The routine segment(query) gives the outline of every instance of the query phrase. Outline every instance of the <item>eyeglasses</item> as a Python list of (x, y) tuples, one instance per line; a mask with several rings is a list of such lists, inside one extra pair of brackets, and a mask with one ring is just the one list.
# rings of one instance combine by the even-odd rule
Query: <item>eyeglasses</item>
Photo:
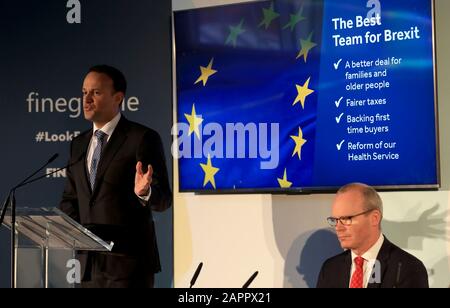
[(327, 220), (328, 224), (332, 227), (336, 227), (338, 223), (339, 220), (343, 226), (350, 226), (352, 223), (352, 219), (355, 217), (363, 215), (368, 213), (374, 210), (375, 209), (371, 209), (361, 213), (350, 216), (344, 216), (336, 218), (334, 217), (328, 217)]

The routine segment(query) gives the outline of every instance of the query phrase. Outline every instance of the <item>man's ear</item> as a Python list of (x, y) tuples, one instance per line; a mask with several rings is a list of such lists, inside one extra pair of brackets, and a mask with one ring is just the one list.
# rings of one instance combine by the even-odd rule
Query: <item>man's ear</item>
[(382, 216), (380, 211), (376, 210), (375, 209), (372, 213), (372, 221), (371, 221), (373, 225), (380, 225), (381, 223)]
[(124, 98), (124, 93), (119, 91), (114, 94), (114, 98), (115, 102), (119, 107), (122, 102), (123, 102)]

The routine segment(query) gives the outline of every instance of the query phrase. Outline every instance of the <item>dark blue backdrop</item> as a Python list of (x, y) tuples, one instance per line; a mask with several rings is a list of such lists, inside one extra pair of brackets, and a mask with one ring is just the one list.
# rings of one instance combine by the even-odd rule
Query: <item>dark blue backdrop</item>
[[(0, 79), (0, 131), (3, 132), (0, 159), (0, 197), (4, 199), (9, 187), (14, 185), (43, 163), (55, 152), (61, 155), (50, 167), (56, 168), (64, 166), (68, 158), (69, 142), (62, 138), (57, 142), (36, 141), (45, 134), (39, 132), (47, 132), (47, 137), (65, 135), (90, 128), (90, 123), (85, 121), (78, 107), (82, 83), (86, 70), (92, 65), (106, 63), (120, 68), (127, 76), (129, 88), (126, 100), (134, 104), (124, 113), (128, 118), (153, 128), (160, 133), (164, 143), (169, 174), (172, 178), (172, 159), (170, 154), (172, 113), (170, 18), (171, 12), (171, 1), (143, 0), (136, 1), (116, 0), (97, 0), (81, 1), (81, 24), (69, 24), (65, 17), (71, 9), (66, 7), (66, 1), (28, 1), (0, 2)], [(58, 205), (63, 188), (64, 176), (45, 180), (20, 190), (17, 194), (17, 206), (41, 207)], [(163, 272), (157, 276), (156, 286), (171, 287), (173, 274), (172, 209), (164, 213), (155, 215)], [(0, 232), (0, 287), (9, 287), (9, 233), (2, 228)], [(44, 101), (45, 110), (35, 107)]]

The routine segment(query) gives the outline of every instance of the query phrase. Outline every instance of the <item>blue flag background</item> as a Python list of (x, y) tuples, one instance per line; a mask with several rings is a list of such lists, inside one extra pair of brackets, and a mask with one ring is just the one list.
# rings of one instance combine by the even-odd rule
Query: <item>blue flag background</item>
[[(320, 59), (319, 55), (322, 29), (322, 1), (262, 1), (254, 3), (226, 6), (181, 12), (176, 12), (175, 20), (178, 96), (178, 123), (188, 123), (184, 114), (191, 114), (194, 103), (196, 114), (203, 117), (202, 127), (206, 127), (208, 123), (220, 123), (225, 137), (227, 123), (255, 123), (258, 128), (260, 123), (268, 123), (268, 136), (259, 136), (258, 141), (266, 139), (270, 150), (270, 123), (279, 123), (279, 164), (275, 169), (261, 169), (261, 161), (269, 160), (259, 157), (250, 159), (249, 144), (249, 134), (246, 134), (246, 158), (237, 158), (238, 140), (234, 138), (234, 158), (226, 157), (226, 142), (224, 141), (223, 158), (211, 156), (212, 165), (220, 170), (215, 175), (216, 189), (279, 188), (278, 179), (283, 178), (284, 170), (289, 170), (288, 176), (295, 177), (294, 187), (311, 186), (317, 111), (317, 95), (313, 93), (307, 97), (303, 109), (300, 102), (293, 104), (298, 94), (296, 85), (303, 86), (309, 79), (309, 88), (314, 89), (318, 85)], [(207, 164), (207, 152), (201, 158), (180, 158), (180, 190), (195, 190), (204, 188), (204, 173), (199, 164)], [(209, 77), (205, 87), (202, 82), (195, 83), (200, 74), (199, 66), (207, 67), (213, 58), (212, 68), (218, 72)], [(297, 58), (301, 49), (301, 39), (306, 40), (310, 37), (317, 46), (309, 51), (306, 62), (303, 56)], [(298, 154), (293, 156), (295, 144), (291, 136), (299, 136), (299, 127), (303, 133), (303, 139), (307, 140), (302, 149), (300, 161)], [(195, 134), (180, 136), (183, 143), (191, 143), (192, 149), (197, 141), (203, 144), (211, 137), (203, 135), (201, 141)], [(278, 15), (270, 22), (264, 18), (264, 12), (271, 9)], [(234, 28), (241, 26), (243, 32), (237, 36), (235, 41), (231, 40)], [(290, 15), (302, 16), (298, 21)], [(211, 183), (206, 183), (205, 188), (212, 188)]]

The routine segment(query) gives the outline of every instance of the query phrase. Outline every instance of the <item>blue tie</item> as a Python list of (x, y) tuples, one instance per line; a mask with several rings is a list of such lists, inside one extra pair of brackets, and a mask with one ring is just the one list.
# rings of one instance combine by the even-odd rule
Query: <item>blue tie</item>
[(97, 170), (102, 151), (103, 148), (106, 140), (107, 134), (101, 131), (102, 130), (98, 130), (94, 133), (97, 139), (97, 144), (94, 150), (91, 162), (90, 175), (90, 182), (92, 190), (94, 189), (94, 186), (96, 178)]

